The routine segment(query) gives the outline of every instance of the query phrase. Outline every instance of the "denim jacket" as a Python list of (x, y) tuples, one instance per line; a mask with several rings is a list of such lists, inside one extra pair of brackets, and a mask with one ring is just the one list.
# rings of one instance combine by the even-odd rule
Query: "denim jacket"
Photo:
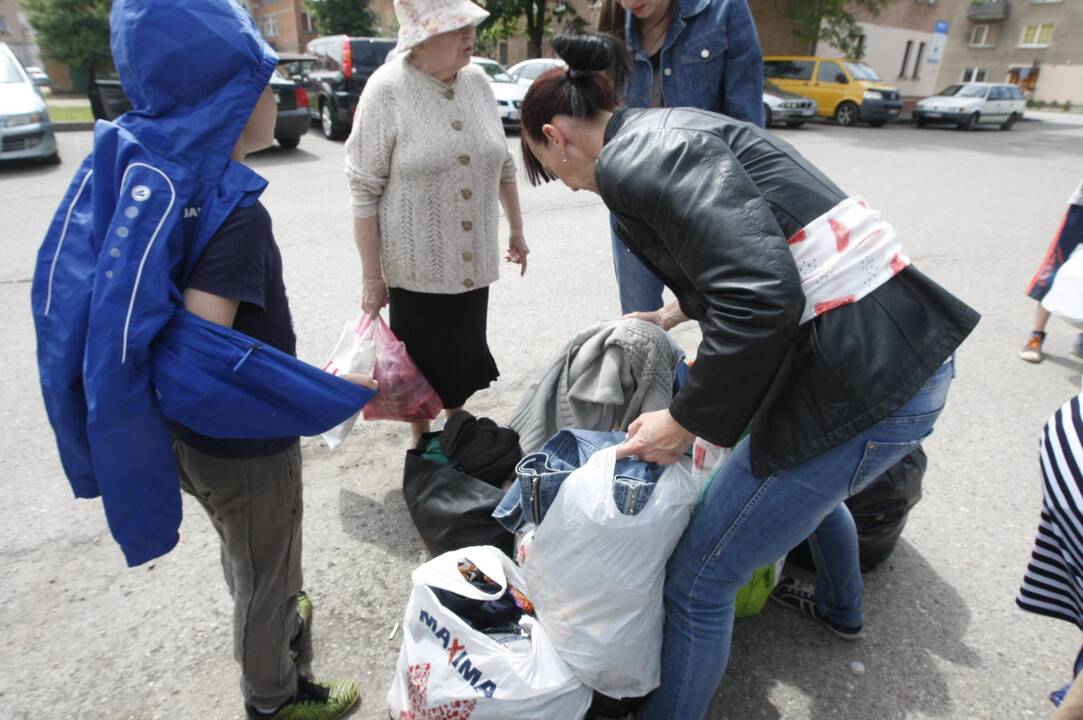
[[(662, 91), (666, 107), (692, 107), (721, 113), (762, 127), (764, 123), (763, 108), (763, 61), (756, 28), (746, 0), (673, 0), (678, 4), (661, 49)], [(624, 102), (631, 107), (650, 107), (653, 73), (649, 57), (641, 47), (638, 28), (633, 14), (626, 15), (625, 38), (633, 60), (632, 76)]]

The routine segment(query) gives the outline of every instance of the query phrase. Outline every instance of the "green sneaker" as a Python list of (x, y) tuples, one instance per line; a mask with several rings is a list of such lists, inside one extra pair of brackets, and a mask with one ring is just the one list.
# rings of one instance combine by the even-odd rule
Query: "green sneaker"
[(307, 594), (303, 590), (298, 593), (296, 600), (296, 609), (301, 622), (301, 633), (305, 632), (310, 627), (313, 611), (313, 603)]
[(325, 682), (317, 682), (298, 676), (298, 688), (294, 696), (274, 712), (264, 713), (246, 705), (246, 710), (249, 720), (335, 720), (343, 716), (359, 702), (360, 690), (356, 682), (346, 679), (337, 679)]

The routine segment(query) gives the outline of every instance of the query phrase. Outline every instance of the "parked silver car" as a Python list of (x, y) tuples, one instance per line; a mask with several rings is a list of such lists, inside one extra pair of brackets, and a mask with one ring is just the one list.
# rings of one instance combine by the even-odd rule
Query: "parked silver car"
[(561, 59), (545, 58), (533, 58), (521, 62), (513, 66), (508, 70), (508, 74), (525, 90), (529, 88), (533, 81), (549, 70), (556, 68), (566, 68), (566, 64)]
[(765, 82), (763, 95), (765, 126), (770, 127), (775, 124), (784, 123), (789, 127), (794, 128), (801, 127), (805, 122), (814, 118), (818, 111), (818, 106), (815, 100), (782, 89), (770, 82)]
[(60, 161), (52, 125), (45, 102), (37, 87), (20, 62), (6, 44), (0, 43), (0, 160), (40, 159), (48, 163), (59, 163)]

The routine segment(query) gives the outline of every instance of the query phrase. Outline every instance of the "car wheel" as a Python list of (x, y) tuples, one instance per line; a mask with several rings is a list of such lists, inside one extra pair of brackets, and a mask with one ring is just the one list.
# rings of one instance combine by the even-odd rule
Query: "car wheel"
[(323, 101), (320, 106), (321, 122), (321, 128), (325, 137), (330, 140), (339, 140), (343, 138), (345, 134), (339, 124), (335, 120), (329, 103)]
[(834, 118), (839, 125), (846, 126), (852, 126), (858, 121), (860, 112), (858, 106), (852, 102), (848, 101), (844, 101), (835, 109)]
[(61, 158), (58, 152), (55, 152), (51, 155), (41, 159), (42, 164), (47, 165), (57, 165), (61, 164)]
[(928, 120), (924, 117), (918, 117), (916, 120), (917, 127), (922, 128), (926, 128), (928, 125)]
[(790, 128), (799, 128), (804, 125), (804, 121), (800, 120), (787, 120), (786, 125)]
[(301, 137), (283, 137), (276, 139), (281, 148), (284, 149), (289, 150), (297, 148), (300, 142)]
[(764, 104), (763, 108), (764, 114), (764, 128), (772, 128), (772, 120), (771, 111), (768, 105)]
[(1015, 123), (1018, 121), (1019, 117), (1016, 113), (1012, 113), (1005, 122), (1001, 124), (1000, 129), (1004, 131), (1011, 130)]
[(966, 120), (958, 124), (959, 129), (970, 131), (974, 130), (976, 128), (979, 118), (979, 113), (976, 112), (968, 116)]

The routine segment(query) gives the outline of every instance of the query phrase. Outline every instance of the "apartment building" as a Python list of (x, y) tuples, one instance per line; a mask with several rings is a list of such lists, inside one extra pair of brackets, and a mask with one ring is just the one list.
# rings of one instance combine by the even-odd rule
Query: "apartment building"
[(278, 51), (303, 52), (308, 42), (318, 36), (312, 18), (304, 8), (303, 0), (248, 0), (246, 3), (262, 34), (269, 44)]
[(1030, 98), (1047, 102), (1068, 102), (1083, 106), (1083, 0), (975, 0), (962, 6), (956, 20), (966, 31), (951, 37), (945, 52), (944, 79), (952, 81), (976, 81), (1009, 82), (1019, 85)]
[(26, 16), (16, 0), (0, 0), (0, 42), (6, 43), (24, 65), (43, 67), (43, 59)]

